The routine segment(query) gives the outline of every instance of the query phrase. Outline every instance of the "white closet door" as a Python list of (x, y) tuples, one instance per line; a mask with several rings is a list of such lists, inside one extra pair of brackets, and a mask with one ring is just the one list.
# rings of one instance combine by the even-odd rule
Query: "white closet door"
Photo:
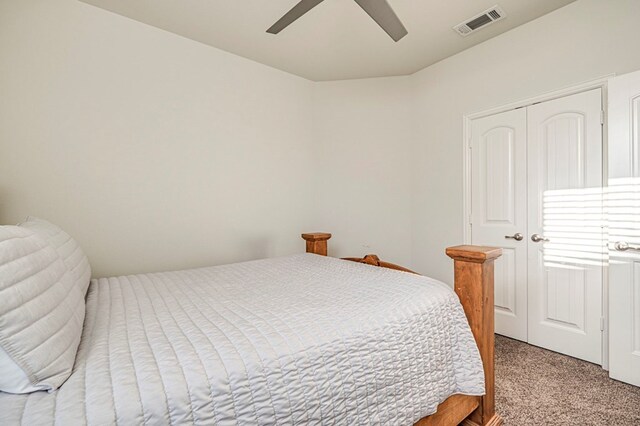
[(640, 71), (609, 80), (609, 169), (608, 206), (610, 253), (609, 280), (609, 363), (611, 377), (640, 387), (640, 250), (640, 179)]
[(527, 258), (526, 223), (527, 219), (526, 204), (526, 110), (518, 109), (472, 121), (472, 243), (503, 248), (503, 254), (495, 263), (495, 328), (497, 333), (521, 340), (527, 341)]
[(599, 364), (602, 359), (601, 335), (602, 295), (602, 263), (605, 249), (602, 215), (602, 164), (601, 89), (590, 91), (538, 104), (527, 108), (528, 136), (528, 300), (529, 313), (528, 334), (529, 343)]

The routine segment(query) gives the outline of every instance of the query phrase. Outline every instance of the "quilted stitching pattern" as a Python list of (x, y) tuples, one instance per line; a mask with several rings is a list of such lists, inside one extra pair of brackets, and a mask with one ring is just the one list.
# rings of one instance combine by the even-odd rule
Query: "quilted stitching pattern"
[(20, 420), (26, 424), (160, 424), (279, 425), (304, 424), (386, 424), (408, 425), (435, 411), (436, 406), (454, 392), (476, 395), (484, 393), (482, 366), (475, 343), (456, 295), (445, 285), (429, 278), (307, 254), (201, 269), (92, 280), (87, 297), (87, 318), (74, 372), (65, 385), (52, 394), (10, 395), (0, 393), (0, 417), (9, 422)]
[(88, 259), (79, 245), (72, 237), (57, 226), (44, 220), (33, 217), (29, 217), (22, 223), (18, 226), (32, 230), (52, 245), (57, 251), (71, 272), (82, 294), (86, 294), (91, 278), (91, 269)]
[[(50, 390), (58, 387), (70, 376), (81, 335), (85, 311), (83, 296), (76, 287), (73, 277), (56, 251), (32, 231), (14, 226), (1, 226), (0, 231), (0, 345), (9, 358), (4, 359), (0, 367), (0, 389), (9, 392), (28, 392), (36, 390)], [(9, 371), (22, 370), (23, 380), (9, 379)]]

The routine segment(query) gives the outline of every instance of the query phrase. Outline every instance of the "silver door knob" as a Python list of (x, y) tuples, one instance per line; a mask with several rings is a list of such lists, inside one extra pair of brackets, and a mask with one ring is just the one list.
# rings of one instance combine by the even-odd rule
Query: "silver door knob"
[(628, 251), (626, 250), (640, 251), (640, 247), (631, 246), (626, 242), (623, 241), (619, 241), (614, 244), (614, 248), (619, 251)]
[(522, 241), (524, 238), (523, 234), (519, 233), (517, 233), (511, 236), (507, 235), (504, 237), (507, 239), (513, 239), (517, 241)]
[(536, 233), (531, 236), (531, 240), (534, 242), (549, 242), (550, 240), (541, 235)]

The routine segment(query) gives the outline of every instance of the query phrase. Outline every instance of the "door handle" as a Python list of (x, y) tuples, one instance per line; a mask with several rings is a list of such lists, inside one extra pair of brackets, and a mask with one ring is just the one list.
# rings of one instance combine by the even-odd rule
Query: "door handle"
[(619, 241), (614, 244), (614, 248), (619, 251), (628, 251), (626, 250), (640, 251), (640, 247), (634, 246), (629, 245), (627, 242), (621, 241)]
[(539, 234), (535, 233), (536, 234), (532, 234), (531, 239), (534, 242), (547, 242), (551, 241), (547, 238)]
[(517, 241), (522, 241), (524, 238), (523, 234), (519, 233), (517, 233), (511, 236), (509, 235), (505, 235), (505, 238), (508, 239), (513, 239)]

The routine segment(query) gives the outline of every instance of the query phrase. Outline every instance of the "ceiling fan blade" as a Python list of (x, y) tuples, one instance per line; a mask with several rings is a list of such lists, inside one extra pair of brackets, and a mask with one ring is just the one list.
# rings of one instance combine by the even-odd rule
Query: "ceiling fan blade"
[(302, 0), (298, 3), (281, 18), (266, 31), (272, 34), (277, 34), (292, 23), (316, 6), (324, 0)]
[(355, 0), (366, 13), (396, 42), (409, 33), (386, 0)]

